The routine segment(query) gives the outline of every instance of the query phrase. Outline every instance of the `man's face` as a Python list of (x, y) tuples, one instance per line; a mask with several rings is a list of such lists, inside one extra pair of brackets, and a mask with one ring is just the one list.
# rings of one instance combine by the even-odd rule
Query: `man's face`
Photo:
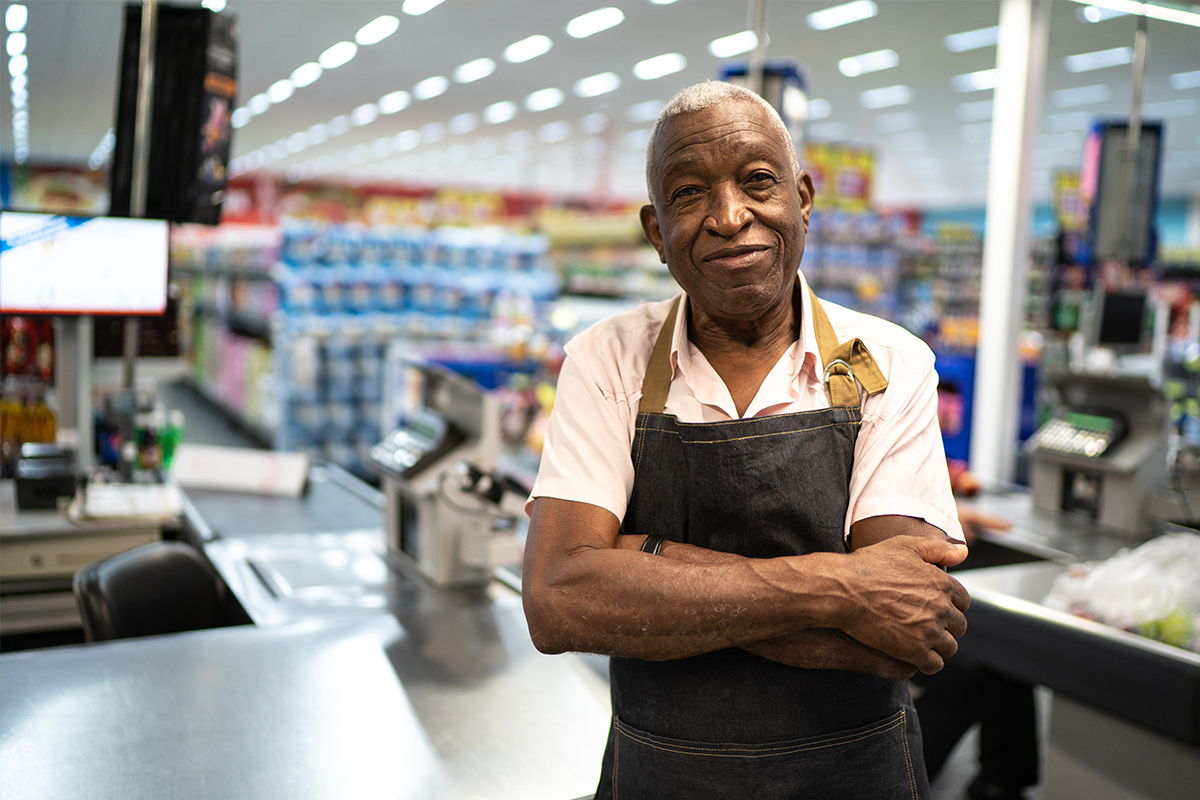
[(642, 208), (641, 219), (647, 237), (693, 304), (693, 310), (716, 319), (754, 321), (779, 304), (789, 301), (802, 254), (812, 203), (812, 184), (806, 173), (792, 174), (790, 143), (781, 141), (766, 111), (754, 103), (744, 101), (719, 105), (670, 119), (661, 131), (652, 180), (656, 182), (657, 203)]

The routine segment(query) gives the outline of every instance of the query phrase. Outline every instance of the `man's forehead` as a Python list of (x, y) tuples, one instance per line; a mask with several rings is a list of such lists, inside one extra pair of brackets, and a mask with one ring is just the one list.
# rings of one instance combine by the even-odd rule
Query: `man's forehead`
[(778, 133), (762, 109), (751, 103), (718, 105), (695, 112), (688, 112), (665, 120), (654, 155), (659, 168), (670, 168), (671, 164), (694, 161), (702, 151), (717, 152), (736, 146), (744, 152), (746, 144), (757, 144), (752, 149), (764, 153), (777, 151), (784, 156), (784, 143), (780, 141)]

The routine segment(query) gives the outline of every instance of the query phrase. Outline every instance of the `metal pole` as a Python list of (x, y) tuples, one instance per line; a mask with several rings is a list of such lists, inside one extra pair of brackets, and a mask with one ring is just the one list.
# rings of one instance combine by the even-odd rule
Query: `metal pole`
[[(154, 90), (157, 21), (157, 0), (143, 0), (140, 33), (139, 64), (139, 78), (134, 139), (131, 194), (131, 217), (144, 218), (146, 214), (150, 137)], [(133, 388), (135, 380), (135, 369), (140, 340), (140, 325), (137, 317), (130, 316), (125, 318), (124, 327), (122, 384), (125, 389)]]
[(755, 31), (757, 43), (750, 57), (748, 67), (747, 84), (748, 88), (761, 96), (764, 89), (764, 69), (766, 38), (766, 0), (750, 0), (749, 12), (749, 28)]
[(1119, 235), (1117, 253), (1117, 261), (1128, 266), (1132, 255), (1134, 216), (1128, 213), (1136, 192), (1135, 173), (1138, 165), (1142, 122), (1142, 112), (1148, 45), (1148, 18), (1144, 15), (1138, 15), (1133, 64), (1133, 86), (1130, 117), (1122, 157), (1117, 197), (1117, 228)]

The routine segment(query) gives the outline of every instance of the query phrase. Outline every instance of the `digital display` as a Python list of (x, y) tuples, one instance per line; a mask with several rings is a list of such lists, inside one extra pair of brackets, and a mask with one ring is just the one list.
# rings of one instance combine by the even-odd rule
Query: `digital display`
[(12, 313), (157, 315), (164, 312), (167, 299), (168, 225), (165, 221), (103, 217), (92, 218), (3, 211), (0, 215), (0, 312)]

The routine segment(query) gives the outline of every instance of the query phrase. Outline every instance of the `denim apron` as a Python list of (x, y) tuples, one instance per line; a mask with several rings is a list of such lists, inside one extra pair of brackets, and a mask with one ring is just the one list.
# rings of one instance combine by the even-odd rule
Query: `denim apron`
[[(929, 797), (917, 722), (906, 684), (855, 671), (796, 669), (732, 648), (688, 658), (657, 662), (613, 657), (610, 666), (613, 717), (596, 800), (648, 800), (720, 798), (875, 800), (918, 800)], [(886, 380), (860, 340), (839, 344), (826, 315), (810, 291), (807, 297), (833, 405), (828, 409), (711, 423), (684, 423), (662, 412), (672, 375), (669, 356), (678, 298), (660, 332), (645, 375), (632, 448), (636, 479), (621, 532), (664, 535), (670, 540), (756, 558), (847, 551), (843, 533), (856, 436), (861, 418), (856, 379), (870, 395), (886, 388)]]

